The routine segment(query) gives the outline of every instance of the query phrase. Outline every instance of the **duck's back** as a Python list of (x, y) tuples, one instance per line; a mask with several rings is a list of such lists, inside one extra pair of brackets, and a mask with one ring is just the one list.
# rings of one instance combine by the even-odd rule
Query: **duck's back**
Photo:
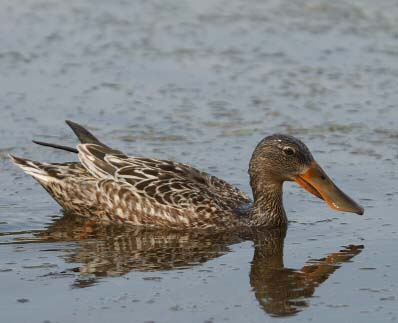
[(66, 210), (84, 216), (91, 216), (103, 220), (140, 225), (167, 227), (198, 227), (202, 228), (240, 225), (241, 219), (235, 215), (234, 209), (251, 200), (241, 191), (224, 181), (187, 165), (170, 161), (128, 156), (120, 152), (98, 144), (80, 144), (78, 148), (80, 163), (54, 164), (43, 164), (19, 159), (13, 160), (18, 164), (28, 173), (35, 177)]

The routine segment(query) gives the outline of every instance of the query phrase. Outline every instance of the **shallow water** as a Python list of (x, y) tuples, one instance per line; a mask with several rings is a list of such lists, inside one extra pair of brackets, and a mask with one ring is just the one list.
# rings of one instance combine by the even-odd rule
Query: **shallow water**
[[(0, 60), (0, 135), (0, 308), (4, 322), (147, 322), (259, 322), (273, 320), (299, 322), (398, 322), (398, 282), (396, 249), (398, 237), (397, 197), (398, 119), (398, 8), (393, 1), (222, 1), (181, 2), (173, 1), (147, 1), (143, 2), (2, 0)], [(60, 162), (77, 158), (71, 154), (35, 146), (29, 141), (33, 138), (74, 145), (76, 141), (63, 119), (71, 119), (86, 125), (105, 142), (129, 153), (183, 161), (227, 180), (249, 193), (247, 165), (255, 144), (265, 135), (280, 132), (298, 136), (309, 146), (315, 157), (342, 189), (366, 207), (364, 216), (335, 212), (293, 184), (285, 185), (285, 204), (290, 222), (285, 239), (283, 232), (233, 232), (215, 235), (142, 231), (114, 226), (104, 226), (63, 215), (59, 207), (37, 183), (11, 164), (6, 156), (10, 153), (44, 161)]]

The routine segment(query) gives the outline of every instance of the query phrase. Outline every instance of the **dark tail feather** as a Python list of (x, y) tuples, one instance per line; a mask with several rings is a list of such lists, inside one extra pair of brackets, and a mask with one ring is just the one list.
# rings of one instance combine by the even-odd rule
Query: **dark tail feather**
[(78, 153), (78, 150), (74, 148), (60, 145), (56, 144), (48, 143), (32, 140), (33, 143), (44, 146), (50, 147), (67, 151), (75, 153)]
[(94, 144), (102, 146), (108, 148), (112, 149), (101, 142), (92, 134), (90, 132), (80, 125), (76, 123), (69, 120), (64, 121), (68, 124), (79, 139), (81, 143), (85, 144), (86, 143)]
[[(76, 135), (83, 144), (94, 144), (102, 147), (106, 149), (108, 153), (117, 154), (123, 154), (121, 151), (113, 149), (99, 141), (98, 139), (82, 126), (78, 124), (68, 120), (66, 122), (71, 128)], [(68, 151), (68, 152), (79, 153), (79, 151), (75, 148), (70, 147), (51, 143), (49, 143), (33, 140), (34, 143), (40, 145)]]

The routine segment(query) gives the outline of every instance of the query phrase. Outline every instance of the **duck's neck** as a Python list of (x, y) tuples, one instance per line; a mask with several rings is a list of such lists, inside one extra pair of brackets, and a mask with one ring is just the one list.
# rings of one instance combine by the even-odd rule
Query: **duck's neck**
[(283, 206), (282, 195), (283, 195), (282, 190), (283, 182), (277, 182), (264, 178), (260, 181), (254, 181), (251, 183), (253, 192), (254, 204), (250, 214), (251, 219), (250, 220), (251, 225), (255, 226), (276, 227), (283, 227), (287, 225), (287, 217)]

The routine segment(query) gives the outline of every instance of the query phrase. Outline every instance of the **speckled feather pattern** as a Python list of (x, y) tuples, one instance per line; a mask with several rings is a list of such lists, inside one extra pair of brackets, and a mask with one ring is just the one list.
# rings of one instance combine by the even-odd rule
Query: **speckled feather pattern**
[[(199, 228), (203, 229), (212, 228), (222, 229), (241, 226), (272, 227), (283, 227), (287, 225), (287, 219), (282, 200), (282, 186), (284, 181), (289, 180), (310, 167), (313, 158), (307, 147), (299, 140), (291, 136), (277, 134), (266, 137), (257, 145), (252, 155), (249, 166), (250, 183), (254, 199), (253, 203), (245, 193), (224, 181), (188, 165), (172, 161), (126, 155), (122, 151), (111, 148), (100, 141), (85, 128), (74, 122), (66, 120), (68, 124), (82, 143), (75, 148), (49, 143), (33, 141), (40, 145), (64, 150), (78, 154), (80, 162), (57, 164), (42, 163), (12, 156), (12, 161), (36, 179), (67, 212), (99, 220), (139, 226), (170, 228)], [(286, 148), (291, 150), (290, 154), (285, 153)]]
[(238, 215), (233, 210), (241, 205), (250, 202), (249, 198), (241, 191), (224, 181), (187, 165), (170, 161), (128, 156), (106, 147), (95, 144), (82, 144), (78, 146), (80, 163), (50, 164), (36, 162), (14, 157), (14, 162), (39, 181), (40, 183), (66, 211), (84, 216), (94, 217), (101, 220), (138, 225), (178, 228), (205, 228), (238, 226), (247, 224), (244, 217)]

